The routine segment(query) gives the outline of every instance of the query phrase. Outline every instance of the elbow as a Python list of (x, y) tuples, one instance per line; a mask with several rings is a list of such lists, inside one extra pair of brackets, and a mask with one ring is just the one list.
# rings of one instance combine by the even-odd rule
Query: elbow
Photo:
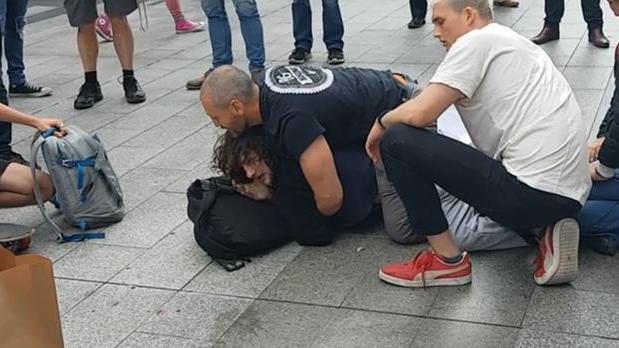
[(337, 213), (341, 209), (343, 202), (343, 195), (341, 191), (337, 194), (328, 197), (324, 197), (326, 198), (322, 200), (317, 200), (317, 207), (320, 212), (323, 216), (331, 216)]

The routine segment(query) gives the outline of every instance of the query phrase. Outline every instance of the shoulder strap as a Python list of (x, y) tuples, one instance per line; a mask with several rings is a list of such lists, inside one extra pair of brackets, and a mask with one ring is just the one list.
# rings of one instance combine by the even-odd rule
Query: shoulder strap
[(34, 187), (34, 191), (37, 205), (47, 223), (48, 223), (57, 234), (57, 239), (62, 242), (73, 242), (82, 241), (88, 239), (101, 239), (105, 237), (104, 233), (97, 232), (95, 233), (81, 233), (69, 235), (66, 235), (63, 231), (50, 217), (47, 213), (43, 200), (40, 186), (36, 177), (36, 163), (37, 155), (42, 145), (48, 137), (52, 135), (56, 129), (50, 127), (45, 133), (37, 132), (35, 135), (31, 148), (30, 159), (30, 166)]

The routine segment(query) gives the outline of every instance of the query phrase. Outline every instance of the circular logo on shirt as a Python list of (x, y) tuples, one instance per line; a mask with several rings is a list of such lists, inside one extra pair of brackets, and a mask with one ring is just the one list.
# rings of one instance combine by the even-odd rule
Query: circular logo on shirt
[(304, 66), (295, 66), (281, 65), (268, 68), (265, 74), (265, 83), (271, 90), (277, 93), (288, 94), (311, 94), (323, 91), (332, 85), (334, 79), (332, 71), (320, 67)]

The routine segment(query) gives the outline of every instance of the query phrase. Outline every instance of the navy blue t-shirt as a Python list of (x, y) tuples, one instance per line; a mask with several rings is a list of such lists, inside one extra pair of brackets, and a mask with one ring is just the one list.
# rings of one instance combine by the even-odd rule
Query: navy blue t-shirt
[(332, 150), (357, 144), (362, 147), (377, 116), (386, 110), (393, 109), (402, 102), (402, 92), (393, 78), (392, 72), (358, 68), (346, 68), (328, 69), (319, 67), (299, 66), (275, 66), (266, 71), (264, 82), (259, 84), (260, 90), (260, 110), (266, 131), (280, 151), (287, 155), (297, 159), (314, 141), (319, 135), (324, 135)]

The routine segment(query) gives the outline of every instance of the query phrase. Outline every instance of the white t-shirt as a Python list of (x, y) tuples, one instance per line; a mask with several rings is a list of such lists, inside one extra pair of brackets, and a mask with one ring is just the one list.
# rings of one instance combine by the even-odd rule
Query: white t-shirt
[(536, 189), (574, 199), (584, 204), (591, 186), (586, 149), (586, 139), (582, 113), (568, 83), (543, 50), (508, 27), (493, 23), (462, 36), (451, 47), (430, 82), (444, 84), (460, 91), (464, 96), (455, 104), (475, 147), (488, 156), (500, 161), (509, 173), (515, 176), (522, 182)]

